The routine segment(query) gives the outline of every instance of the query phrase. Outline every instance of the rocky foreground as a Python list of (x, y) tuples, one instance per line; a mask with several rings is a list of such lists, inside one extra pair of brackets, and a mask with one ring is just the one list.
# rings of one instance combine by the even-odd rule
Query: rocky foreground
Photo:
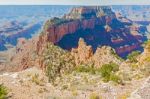
[(148, 99), (150, 98), (149, 93), (149, 78), (147, 79), (134, 80), (123, 86), (119, 85), (116, 85), (111, 82), (109, 83), (103, 83), (98, 75), (97, 76), (93, 76), (86, 73), (80, 74), (76, 73), (76, 76), (75, 74), (71, 74), (63, 78), (61, 84), (57, 85), (59, 86), (54, 86), (48, 82), (47, 78), (43, 72), (43, 71), (35, 67), (34, 67), (24, 71), (12, 73), (4, 73), (0, 75), (0, 79), (5, 86), (7, 86), (9, 92), (8, 97), (10, 97), (10, 99), (99, 99), (97, 98), (89, 98), (92, 97), (98, 97), (101, 99)]

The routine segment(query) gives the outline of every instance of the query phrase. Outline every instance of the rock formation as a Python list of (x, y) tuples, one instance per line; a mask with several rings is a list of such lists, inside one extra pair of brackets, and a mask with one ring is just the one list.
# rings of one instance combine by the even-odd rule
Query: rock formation
[(109, 46), (105, 46), (97, 48), (96, 52), (94, 54), (91, 46), (87, 46), (83, 39), (79, 38), (81, 39), (79, 39), (78, 48), (74, 49), (72, 49), (71, 53), (75, 58), (76, 65), (85, 64), (89, 65), (93, 65), (97, 67), (101, 67), (102, 65), (107, 64), (111, 62), (118, 64), (122, 63), (121, 62), (114, 54), (114, 50), (110, 47)]
[(92, 46), (87, 46), (83, 39), (81, 38), (79, 39), (78, 48), (76, 49), (72, 49), (71, 54), (75, 57), (75, 61), (77, 65), (80, 65), (81, 64), (89, 61), (93, 55), (93, 53)]
[(104, 65), (105, 64), (111, 63), (111, 62), (115, 63), (119, 65), (121, 62), (113, 53), (115, 53), (113, 51), (115, 50), (108, 46), (102, 46), (104, 47), (97, 48), (97, 49), (92, 59), (93, 59), (93, 60), (95, 64), (95, 66), (99, 67), (100, 66)]
[(145, 47), (143, 52), (138, 58), (137, 56), (138, 62), (138, 64), (140, 68), (146, 68), (147, 72), (148, 70), (150, 74), (150, 42), (148, 41), (146, 45), (145, 43)]
[(39, 59), (40, 61), (40, 56), (38, 56), (36, 52), (37, 52), (36, 46), (37, 48), (37, 42), (38, 38), (36, 37), (33, 38), (29, 40), (26, 40), (22, 38), (21, 37), (18, 41), (18, 43), (16, 47), (16, 52), (14, 52), (14, 54), (11, 58), (10, 63), (7, 65), (9, 65), (14, 68), (11, 70), (21, 70), (31, 67), (35, 66), (39, 67), (40, 67), (39, 64), (40, 66), (40, 62)]
[[(52, 42), (57, 45), (63, 48), (64, 49), (70, 50), (77, 47), (78, 41), (80, 37), (84, 38), (85, 42), (90, 45), (91, 45), (94, 51), (95, 51), (98, 46), (101, 45), (108, 45), (114, 48), (119, 55), (123, 57), (127, 55), (129, 53), (134, 50), (141, 50), (142, 48), (140, 44), (146, 40), (146, 37), (142, 36), (139, 32), (139, 28), (133, 29), (134, 25), (133, 25), (132, 21), (124, 17), (119, 14), (119, 15), (112, 12), (111, 8), (107, 6), (103, 6), (101, 7), (81, 7), (73, 8), (70, 13), (65, 15), (61, 18), (54, 18), (50, 20), (47, 21), (44, 27), (43, 33), (47, 34), (45, 35), (47, 36), (43, 35), (48, 42)], [(72, 43), (67, 43), (70, 42)]]

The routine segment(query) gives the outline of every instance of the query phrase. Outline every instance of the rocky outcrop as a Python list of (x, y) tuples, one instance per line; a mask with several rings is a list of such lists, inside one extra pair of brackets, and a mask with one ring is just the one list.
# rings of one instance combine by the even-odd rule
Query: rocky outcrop
[(89, 65), (93, 65), (97, 67), (101, 67), (102, 65), (107, 64), (112, 62), (118, 64), (122, 63), (121, 62), (114, 54), (115, 53), (113, 49), (111, 47), (107, 46), (105, 46), (97, 48), (96, 52), (94, 54), (91, 46), (87, 46), (83, 39), (79, 38), (81, 39), (79, 39), (78, 48), (74, 49), (72, 49), (71, 54), (75, 57), (75, 61), (76, 65), (84, 64)]
[(93, 55), (93, 53), (92, 46), (87, 46), (83, 39), (80, 38), (79, 40), (78, 47), (77, 49), (72, 49), (71, 54), (75, 57), (75, 61), (77, 65), (84, 63), (89, 61)]
[(36, 37), (33, 38), (29, 40), (23, 39), (25, 38), (20, 38), (18, 41), (18, 43), (16, 47), (16, 52), (13, 53), (15, 53), (11, 58), (10, 63), (7, 65), (14, 67), (12, 70), (23, 70), (27, 68), (29, 68), (34, 66), (41, 67), (39, 66), (40, 64), (40, 56), (37, 55), (37, 51), (36, 46), (37, 48), (37, 41), (40, 40)]
[(67, 19), (84, 19), (95, 18), (104, 16), (108, 16), (105, 18), (107, 19), (107, 23), (112, 22), (110, 21), (116, 17), (114, 13), (113, 11), (112, 13), (111, 7), (107, 6), (100, 6), (102, 7), (98, 6), (85, 6), (81, 7), (73, 8), (69, 14), (64, 15), (64, 18)]
[(112, 63), (110, 62), (114, 63), (119, 64), (121, 63), (121, 60), (118, 59), (114, 54), (115, 53), (114, 49), (110, 48), (112, 47), (106, 46), (102, 46), (104, 47), (97, 48), (97, 49), (92, 59), (94, 62), (95, 66), (99, 67), (105, 64)]

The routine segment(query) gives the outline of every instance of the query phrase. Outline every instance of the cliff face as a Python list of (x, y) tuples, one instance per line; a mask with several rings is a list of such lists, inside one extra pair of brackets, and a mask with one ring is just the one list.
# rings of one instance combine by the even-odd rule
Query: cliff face
[(91, 66), (93, 65), (97, 67), (99, 67), (105, 64), (107, 64), (111, 62), (118, 64), (122, 63), (121, 62), (121, 60), (120, 60), (115, 56), (114, 51), (111, 47), (107, 46), (99, 47), (97, 48), (95, 53), (93, 53), (92, 46), (87, 46), (87, 45), (82, 38), (80, 38), (78, 43), (78, 47), (74, 49), (71, 50), (71, 53), (73, 57), (74, 55), (76, 65), (79, 66), (77, 65), (84, 64), (91, 65)]
[[(57, 45), (63, 48), (63, 49), (72, 50), (70, 49), (75, 48), (78, 46), (78, 42), (80, 37), (84, 38), (85, 42), (90, 45), (91, 45), (95, 52), (96, 48), (100, 45), (108, 45), (114, 48), (119, 55), (124, 57), (125, 56), (130, 52), (138, 49), (142, 50), (141, 43), (147, 39), (143, 36), (139, 34), (139, 28), (133, 25), (131, 20), (128, 19), (124, 17), (119, 14), (114, 14), (116, 13), (112, 12), (111, 8), (106, 6), (101, 6), (103, 7), (79, 7), (72, 9), (70, 13), (65, 15), (61, 18), (54, 18), (50, 20), (47, 21), (44, 27), (44, 31), (42, 31), (46, 34), (45, 38), (48, 42), (52, 42)], [(39, 37), (42, 38), (44, 37)]]
[(61, 24), (57, 26), (54, 25), (49, 27), (49, 28), (45, 31), (49, 33), (48, 36), (48, 40), (55, 43), (59, 42), (63, 37), (64, 36), (68, 34), (74, 33), (78, 30), (83, 29), (83, 30), (88, 29), (95, 29), (93, 28), (97, 25), (99, 25), (104, 24), (100, 22), (102, 22), (102, 19), (85, 19), (83, 20), (78, 20), (72, 21), (65, 23)]

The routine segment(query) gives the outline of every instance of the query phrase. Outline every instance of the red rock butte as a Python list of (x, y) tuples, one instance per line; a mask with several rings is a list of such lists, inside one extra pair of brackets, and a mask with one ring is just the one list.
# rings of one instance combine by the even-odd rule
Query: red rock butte
[[(96, 45), (108, 45), (114, 48), (119, 55), (130, 52), (137, 49), (141, 49), (141, 44), (144, 40), (145, 39), (142, 35), (138, 33), (138, 30), (139, 28), (133, 25), (132, 21), (120, 15), (114, 13), (109, 6), (86, 6), (84, 7), (78, 7), (74, 8), (69, 12), (71, 13), (66, 14), (61, 18), (56, 18), (56, 17), (47, 21), (45, 24), (44, 28), (43, 33), (44, 34), (39, 37), (40, 38), (39, 42), (38, 47), (43, 43), (45, 43), (42, 41), (51, 42), (65, 49), (70, 49), (75, 47), (71, 46), (68, 42), (62, 42), (64, 37), (67, 35), (76, 35), (79, 30), (83, 30), (81, 31), (80, 31), (79, 35), (86, 31), (87, 30), (91, 30), (94, 35), (96, 28), (97, 27), (104, 27), (104, 31), (100, 31), (102, 30), (100, 28), (98, 31), (100, 35), (97, 34), (94, 38), (94, 36), (87, 37), (83, 39), (89, 38), (87, 39), (93, 38), (93, 42), (97, 42), (98, 44)], [(97, 35), (98, 37), (99, 35), (99, 40), (103, 41), (104, 37), (103, 34), (107, 36), (110, 36), (107, 38), (105, 38), (108, 41), (101, 44), (96, 41), (94, 41)], [(76, 43), (77, 44), (80, 37), (78, 37), (78, 41), (77, 39)], [(63, 47), (63, 45), (68, 46), (67, 48)], [(73, 46), (77, 47), (77, 45)], [(68, 36), (67, 41), (69, 38)], [(82, 35), (81, 38), (83, 38)], [(103, 33), (108, 33), (106, 34)]]

